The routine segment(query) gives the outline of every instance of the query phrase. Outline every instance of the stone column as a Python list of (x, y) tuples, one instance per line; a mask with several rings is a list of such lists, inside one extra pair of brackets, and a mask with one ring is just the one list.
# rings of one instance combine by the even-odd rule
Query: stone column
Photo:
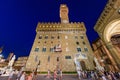
[(118, 52), (117, 55), (120, 56), (120, 48), (117, 46), (115, 46), (115, 48)]
[[(104, 44), (103, 47), (103, 48), (106, 53), (112, 64), (112, 67), (114, 67), (114, 70), (118, 70), (118, 66), (117, 68), (114, 66), (117, 66), (112, 56), (111, 55), (111, 54), (108, 50)], [(113, 68), (112, 69), (113, 71)]]
[[(110, 58), (111, 58), (111, 60), (114, 66), (115, 66), (116, 70), (120, 70), (120, 56), (117, 55), (118, 54), (118, 52), (112, 44), (111, 42), (109, 42), (106, 44), (106, 46), (109, 51), (110, 52), (111, 56), (109, 55)], [(113, 56), (111, 57), (111, 56)], [(112, 58), (113, 57), (113, 59)], [(114, 59), (114, 60), (113, 60)], [(115, 61), (115, 62), (114, 61)]]

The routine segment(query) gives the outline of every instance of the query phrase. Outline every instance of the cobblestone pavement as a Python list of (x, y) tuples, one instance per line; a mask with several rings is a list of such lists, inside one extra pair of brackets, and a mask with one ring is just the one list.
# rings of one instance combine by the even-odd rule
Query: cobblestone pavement
[[(78, 80), (77, 76), (75, 75), (63, 75), (63, 79), (61, 80)], [(53, 80), (53, 78), (48, 79), (48, 78), (45, 77), (45, 75), (38, 75), (36, 80)], [(1, 76), (0, 75), (0, 80), (8, 80), (8, 77), (4, 76), (5, 77)], [(16, 80), (16, 76), (14, 76), (12, 80)], [(93, 80), (91, 79), (81, 79), (84, 80)], [(120, 79), (116, 79), (119, 80), (120, 80)]]

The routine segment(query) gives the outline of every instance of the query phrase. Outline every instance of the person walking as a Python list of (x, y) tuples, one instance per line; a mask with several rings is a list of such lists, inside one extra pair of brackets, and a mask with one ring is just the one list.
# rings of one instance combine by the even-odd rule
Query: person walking
[(50, 78), (50, 70), (48, 68), (47, 74), (47, 78)]
[(55, 69), (54, 71), (54, 76), (53, 74), (54, 80), (57, 80), (57, 73)]
[(14, 73), (14, 71), (11, 71), (9, 74), (8, 80), (12, 80)]
[[(34, 74), (34, 76), (32, 76), (32, 80), (37, 80), (37, 71), (35, 71)], [(33, 75), (32, 73), (31, 75)]]
[(60, 80), (62, 80), (62, 74), (63, 76), (62, 71), (62, 70), (60, 68)]
[(27, 77), (27, 80), (32, 80), (33, 79), (32, 74), (31, 72)]
[(25, 80), (26, 78), (26, 74), (27, 73), (23, 72), (20, 78), (20, 80)]
[(78, 75), (78, 79), (81, 80), (83, 80), (81, 78), (82, 72), (81, 74), (81, 70), (77, 70)]
[(17, 80), (19, 80), (22, 74), (22, 71), (19, 71), (17, 74)]
[(58, 75), (58, 79), (61, 80), (62, 80), (62, 70), (60, 69), (59, 68), (57, 73)]
[(104, 73), (102, 75), (102, 80), (107, 80)]
[(95, 74), (94, 71), (91, 71), (91, 74), (92, 80), (96, 80), (95, 78)]
[(108, 73), (107, 78), (110, 80), (112, 80), (112, 75), (111, 77), (110, 73)]

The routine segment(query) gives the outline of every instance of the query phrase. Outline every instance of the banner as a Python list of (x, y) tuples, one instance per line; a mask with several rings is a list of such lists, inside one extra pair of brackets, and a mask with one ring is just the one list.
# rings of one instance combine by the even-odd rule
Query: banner
[(54, 47), (54, 52), (62, 52), (61, 44), (59, 44)]

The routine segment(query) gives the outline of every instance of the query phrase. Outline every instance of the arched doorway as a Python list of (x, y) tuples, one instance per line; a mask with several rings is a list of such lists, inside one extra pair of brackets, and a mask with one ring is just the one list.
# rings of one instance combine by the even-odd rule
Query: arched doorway
[(105, 28), (103, 34), (103, 40), (106, 42), (111, 42), (111, 40), (112, 36), (117, 35), (119, 35), (120, 33), (120, 19), (118, 19), (111, 21)]
[(118, 40), (119, 38), (120, 40), (119, 36), (120, 38), (120, 19), (118, 19), (111, 21), (105, 28), (103, 34), (103, 36), (102, 37), (110, 53), (111, 54), (108, 54), (109, 57), (112, 62), (112, 66), (113, 64), (118, 71), (118, 67), (120, 70), (120, 56), (119, 58), (120, 54), (119, 55), (120, 51), (120, 47), (116, 46), (116, 42), (114, 42)]
[(80, 61), (81, 66), (82, 70), (86, 70), (86, 66), (84, 61)]

